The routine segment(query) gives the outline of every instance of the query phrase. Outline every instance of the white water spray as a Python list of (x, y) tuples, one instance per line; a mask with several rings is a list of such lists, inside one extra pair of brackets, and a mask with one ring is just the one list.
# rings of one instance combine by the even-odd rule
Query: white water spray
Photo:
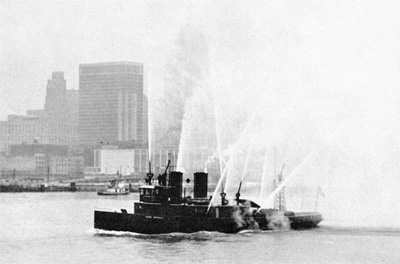
[(312, 157), (318, 153), (316, 152), (314, 152), (310, 154), (302, 161), (302, 163), (295, 168), (274, 191), (270, 194), (266, 200), (262, 202), (261, 206), (258, 210), (257, 212), (266, 206), (270, 205), (273, 201), (274, 197), (285, 187), (286, 187), (291, 180), (295, 177), (300, 170), (301, 169), (308, 163), (311, 158)]
[[(212, 78), (210, 82), (214, 114), (217, 120), (215, 127), (217, 140), (216, 145), (220, 166), (221, 180), (227, 181), (226, 192), (233, 195), (241, 179), (252, 180), (258, 177), (258, 183), (252, 182), (254, 189), (260, 190), (260, 183), (264, 177), (264, 185), (269, 180), (262, 168), (273, 168), (272, 162), (265, 160), (265, 149), (280, 148), (280, 159), (284, 160), (288, 171), (292, 171), (285, 181), (288, 210), (297, 210), (290, 205), (297, 204), (304, 198), (304, 210), (313, 209), (315, 202), (315, 185), (322, 186), (326, 197), (318, 206), (325, 219), (355, 223), (380, 224), (400, 226), (400, 213), (399, 193), (395, 186), (400, 186), (400, 126), (398, 121), (400, 92), (398, 88), (400, 83), (398, 61), (400, 50), (396, 44), (400, 38), (397, 27), (398, 9), (383, 5), (343, 1), (335, 4), (310, 2), (305, 3), (289, 2), (279, 6), (272, 2), (256, 8), (249, 5), (238, 21), (234, 22), (218, 18), (215, 29), (207, 31), (213, 51), (210, 57)], [(250, 129), (243, 129), (254, 114), (257, 124), (250, 125)], [(317, 154), (304, 161), (315, 149), (322, 150)], [(231, 164), (223, 165), (224, 156), (229, 158)], [(244, 181), (242, 197), (246, 197), (246, 186)], [(254, 149), (249, 151), (254, 140)]]
[(268, 171), (269, 173), (268, 166), (268, 160), (267, 149), (266, 151), (263, 164), (263, 168), (261, 180), (260, 200), (261, 202), (264, 194), (265, 196), (265, 189), (266, 181), (268, 177)]

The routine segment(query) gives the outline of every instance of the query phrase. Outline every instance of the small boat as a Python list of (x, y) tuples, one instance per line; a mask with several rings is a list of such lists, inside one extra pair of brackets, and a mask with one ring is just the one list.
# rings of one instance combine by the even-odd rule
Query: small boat
[(144, 234), (156, 234), (177, 232), (190, 233), (201, 231), (213, 231), (225, 233), (235, 233), (247, 229), (270, 230), (281, 228), (304, 229), (316, 227), (322, 220), (322, 214), (314, 212), (297, 213), (280, 208), (268, 209), (263, 209), (253, 201), (240, 198), (241, 183), (235, 200), (229, 202), (223, 190), (220, 194), (221, 202), (214, 205), (207, 192), (208, 182), (208, 174), (201, 172), (194, 173), (193, 198), (185, 195), (185, 190), (182, 191), (182, 173), (175, 171), (158, 176), (158, 186), (152, 179), (154, 175), (149, 171), (145, 185), (139, 188), (139, 201), (134, 203), (134, 213), (129, 213), (125, 208), (118, 212), (94, 210), (94, 228), (111, 231), (125, 231)]
[(129, 188), (127, 187), (125, 182), (121, 182), (118, 177), (108, 183), (106, 188), (98, 191), (97, 194), (100, 195), (126, 195), (130, 193)]

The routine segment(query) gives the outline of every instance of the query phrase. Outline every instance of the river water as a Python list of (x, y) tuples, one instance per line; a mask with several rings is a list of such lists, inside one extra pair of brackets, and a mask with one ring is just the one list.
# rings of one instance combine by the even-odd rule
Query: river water
[(102, 208), (117, 210), (125, 208), (132, 212), (133, 200), (137, 198), (137, 194), (117, 197), (101, 197), (94, 193), (0, 193), (0, 263), (173, 263), (400, 263), (400, 229), (396, 228), (348, 227), (329, 223), (329, 218), (322, 222), (319, 228), (300, 231), (267, 231), (263, 232), (251, 231), (234, 234), (224, 234), (213, 232), (201, 232), (193, 234), (146, 235), (118, 232), (104, 232), (93, 229), (93, 210)]

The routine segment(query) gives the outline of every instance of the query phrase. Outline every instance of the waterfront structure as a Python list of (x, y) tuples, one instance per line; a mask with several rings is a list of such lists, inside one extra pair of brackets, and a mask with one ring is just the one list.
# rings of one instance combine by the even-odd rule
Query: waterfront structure
[(70, 178), (77, 178), (83, 176), (84, 168), (84, 160), (83, 156), (48, 156), (44, 154), (36, 154), (32, 156), (4, 156), (0, 157), (0, 177), (3, 178), (43, 178), (53, 177)]
[(11, 177), (14, 173), (19, 177), (54, 177), (59, 176), (64, 177), (75, 178), (83, 175), (84, 167), (84, 157), (71, 151), (70, 147), (63, 145), (39, 144), (36, 143), (32, 144), (26, 144), (10, 145), (8, 155), (0, 155), (0, 165), (1, 175)]
[(20, 174), (22, 173), (21, 172), (26, 175), (35, 174), (36, 172), (36, 156), (0, 156), (0, 164), (1, 176), (3, 176), (7, 175), (11, 177), (16, 170)]
[[(149, 168), (148, 149), (119, 149), (114, 146), (106, 146), (102, 148), (94, 150), (94, 168), (98, 168), (99, 174), (115, 174), (118, 172), (124, 175), (127, 174), (148, 172)], [(157, 149), (152, 151), (152, 156), (151, 160), (152, 164), (152, 171), (156, 173), (162, 173), (168, 163), (168, 159), (170, 159), (172, 163), (171, 167), (176, 164), (178, 153), (178, 149)]]
[(84, 160), (83, 156), (52, 156), (50, 157), (49, 158), (49, 173), (50, 175), (54, 175), (61, 176), (61, 175), (68, 176), (73, 178), (77, 178), (78, 177), (83, 176), (84, 168)]
[(143, 93), (143, 64), (131, 62), (110, 62), (108, 63), (101, 63), (81, 64), (79, 70), (79, 84), (80, 88), (79, 107), (79, 122), (80, 144), (93, 145), (105, 143), (130, 142), (141, 144), (147, 143), (147, 99)]

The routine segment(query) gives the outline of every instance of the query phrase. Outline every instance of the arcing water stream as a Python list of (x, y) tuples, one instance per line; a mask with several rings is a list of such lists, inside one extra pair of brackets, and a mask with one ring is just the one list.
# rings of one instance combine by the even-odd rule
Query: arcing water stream
[[(204, 31), (209, 45), (210, 76), (199, 85), (190, 100), (185, 115), (181, 155), (195, 148), (199, 138), (204, 142), (214, 142), (207, 145), (213, 154), (218, 153), (220, 163), (229, 160), (221, 176), (226, 178), (225, 191), (233, 199), (240, 181), (244, 178), (241, 197), (260, 199), (262, 204), (269, 206), (273, 192), (274, 167), (286, 164), (284, 176), (288, 179), (284, 182), (289, 210), (314, 210), (316, 193), (319, 187), (326, 195), (318, 204), (318, 209), (328, 222), (363, 225), (400, 226), (400, 193), (397, 188), (400, 184), (400, 91), (399, 66), (400, 50), (395, 44), (400, 39), (393, 22), (397, 20), (396, 12), (385, 6), (350, 4), (344, 3), (302, 4), (291, 3), (252, 10), (252, 17), (243, 15), (233, 31)], [(186, 170), (203, 170), (205, 167), (189, 168), (190, 162), (182, 162), (180, 166)], [(274, 148), (278, 151), (276, 165), (273, 156)]]

